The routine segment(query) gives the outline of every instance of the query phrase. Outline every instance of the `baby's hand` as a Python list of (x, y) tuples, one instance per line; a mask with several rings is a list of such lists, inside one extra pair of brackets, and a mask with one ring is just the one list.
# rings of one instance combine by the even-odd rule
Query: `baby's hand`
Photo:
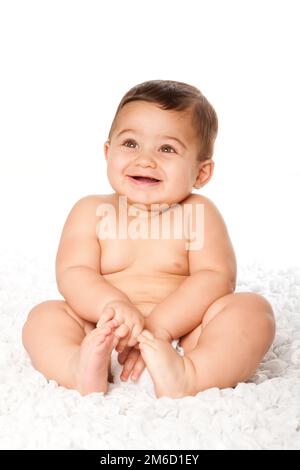
[[(120, 326), (115, 330), (115, 335), (121, 337), (116, 349), (119, 352), (123, 351), (126, 346), (132, 347), (137, 344), (137, 338), (144, 328), (144, 318), (140, 311), (133, 305), (124, 301), (111, 301), (106, 305), (100, 318), (96, 326), (102, 326), (105, 322), (110, 320), (114, 318), (118, 321)], [(129, 332), (125, 337), (121, 334), (124, 330), (122, 323), (124, 324), (129, 328)]]
[(118, 362), (123, 365), (122, 372), (120, 376), (121, 380), (127, 381), (130, 375), (133, 381), (137, 381), (146, 367), (145, 363), (142, 357), (139, 349), (134, 348), (126, 347), (122, 352), (118, 354)]

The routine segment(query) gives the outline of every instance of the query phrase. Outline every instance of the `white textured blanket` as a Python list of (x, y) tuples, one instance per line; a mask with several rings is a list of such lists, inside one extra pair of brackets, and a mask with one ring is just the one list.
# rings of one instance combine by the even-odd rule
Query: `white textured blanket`
[(277, 318), (277, 333), (274, 343), (254, 377), (247, 384), (241, 383), (234, 389), (210, 389), (195, 396), (181, 399), (155, 398), (149, 377), (146, 373), (139, 384), (117, 382), (111, 385), (108, 394), (93, 394), (83, 398), (77, 392), (64, 389), (52, 381), (48, 383), (42, 375), (33, 369), (21, 342), (21, 329), (29, 310), (36, 304), (47, 299), (61, 298), (55, 285), (53, 264), (14, 253), (1, 255), (0, 276), (0, 445), (1, 449), (231, 449), (300, 449), (300, 273), (293, 268), (275, 271), (267, 270), (255, 265), (238, 269), (238, 291), (253, 291), (263, 294), (272, 304)]

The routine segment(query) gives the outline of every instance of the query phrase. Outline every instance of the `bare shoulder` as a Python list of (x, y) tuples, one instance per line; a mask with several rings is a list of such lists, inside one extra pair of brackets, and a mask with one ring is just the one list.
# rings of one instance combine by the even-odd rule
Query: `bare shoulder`
[(208, 235), (213, 233), (215, 237), (228, 237), (227, 227), (224, 219), (220, 211), (212, 200), (205, 196), (196, 193), (192, 193), (184, 202), (186, 204), (190, 204), (193, 206), (199, 205), (201, 209), (201, 213), (203, 214), (204, 228), (206, 234)]
[(88, 210), (94, 210), (99, 204), (113, 202), (113, 194), (104, 195), (92, 194), (93, 195), (88, 195), (81, 198), (74, 204), (73, 208), (75, 208), (81, 211)]
[(98, 209), (101, 204), (109, 203), (113, 205), (113, 194), (104, 195), (92, 194), (93, 195), (88, 195), (81, 198), (76, 202), (74, 204), (70, 211), (68, 219), (71, 218), (74, 222), (77, 221), (82, 224), (83, 222), (86, 224), (90, 222), (92, 224), (99, 218)]
[(221, 214), (216, 205), (212, 200), (205, 196), (195, 193), (191, 193), (184, 202), (185, 203), (193, 204), (194, 205), (198, 204), (203, 205), (204, 211), (210, 216), (214, 216), (224, 220)]
[(231, 279), (235, 280), (236, 274), (236, 259), (233, 247), (224, 218), (214, 202), (206, 196), (192, 193), (185, 202), (195, 205), (201, 203), (203, 218), (203, 224), (201, 227), (203, 242), (200, 250), (191, 251), (189, 254), (190, 267), (194, 270), (206, 268), (206, 269), (222, 271), (228, 273)]
[(91, 194), (93, 195), (88, 195), (81, 198), (74, 203), (66, 219), (63, 230), (63, 237), (72, 237), (80, 234), (87, 236), (96, 236), (96, 225), (99, 220), (98, 209), (100, 204), (112, 202), (113, 195), (101, 195)]
[(100, 245), (97, 236), (96, 228), (98, 219), (97, 212), (98, 205), (109, 200), (111, 195), (89, 195), (81, 198), (73, 205), (68, 215), (63, 228), (59, 244), (56, 259), (56, 271), (58, 277), (67, 267), (79, 265), (83, 266), (87, 266), (99, 272), (100, 268)]

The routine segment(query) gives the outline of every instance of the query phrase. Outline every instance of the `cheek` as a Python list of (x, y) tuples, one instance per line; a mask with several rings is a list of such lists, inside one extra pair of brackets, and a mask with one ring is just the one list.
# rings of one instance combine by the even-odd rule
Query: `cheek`
[(181, 186), (183, 186), (185, 182), (189, 182), (191, 177), (191, 172), (190, 168), (185, 165), (178, 165), (177, 163), (177, 165), (171, 168), (170, 168), (168, 173), (174, 183), (174, 184), (178, 184)]
[(108, 161), (107, 163), (108, 167), (108, 173), (113, 176), (115, 174), (119, 174), (120, 171), (122, 171), (125, 165), (125, 163), (124, 159), (116, 157), (111, 157)]

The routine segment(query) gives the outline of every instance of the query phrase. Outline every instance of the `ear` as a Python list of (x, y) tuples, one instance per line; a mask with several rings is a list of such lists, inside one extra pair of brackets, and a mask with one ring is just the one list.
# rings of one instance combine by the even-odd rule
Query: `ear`
[(211, 159), (207, 159), (199, 164), (196, 180), (193, 186), (197, 189), (199, 189), (203, 186), (206, 185), (211, 178), (213, 174), (214, 166), (215, 162)]
[(110, 143), (108, 139), (104, 144), (104, 153), (105, 159), (107, 162), (108, 158), (108, 153), (110, 145)]

